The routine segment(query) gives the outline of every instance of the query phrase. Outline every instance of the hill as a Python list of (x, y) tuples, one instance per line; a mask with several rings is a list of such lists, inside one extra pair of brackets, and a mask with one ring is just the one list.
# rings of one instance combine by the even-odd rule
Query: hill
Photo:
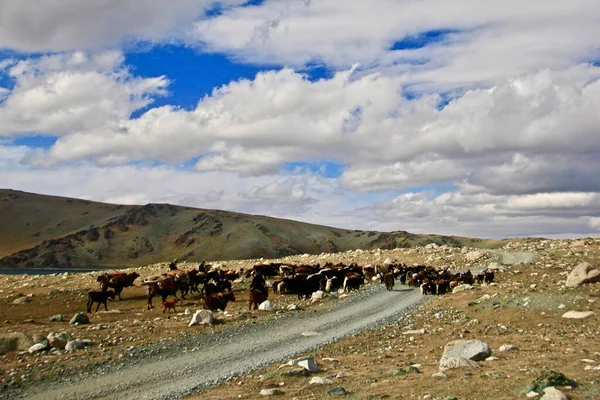
[(224, 211), (178, 206), (167, 204), (148, 204), (140, 206), (110, 204), (71, 198), (43, 195), (5, 189), (0, 189), (0, 267), (25, 268), (110, 268), (126, 266), (141, 266), (175, 258), (188, 261), (274, 258), (297, 254), (333, 253), (357, 249), (382, 249), (405, 248), (434, 243), (439, 245), (483, 247), (500, 247), (505, 242), (449, 236), (412, 234), (404, 231), (385, 232), (349, 230), (269, 217)]

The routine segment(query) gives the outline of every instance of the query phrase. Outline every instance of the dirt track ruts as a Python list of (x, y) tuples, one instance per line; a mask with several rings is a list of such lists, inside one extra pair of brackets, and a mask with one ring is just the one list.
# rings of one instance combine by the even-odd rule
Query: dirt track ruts
[(194, 351), (189, 350), (190, 340), (182, 342), (179, 353), (176, 342), (168, 354), (160, 356), (147, 355), (140, 359), (121, 363), (115, 362), (115, 368), (104, 367), (95, 372), (89, 372), (80, 379), (71, 377), (58, 382), (34, 384), (13, 395), (22, 398), (46, 400), (59, 399), (117, 398), (121, 400), (132, 399), (177, 399), (229, 378), (278, 361), (284, 361), (298, 354), (378, 326), (393, 320), (423, 299), (418, 290), (411, 290), (404, 287), (388, 292), (379, 284), (359, 294), (351, 296), (335, 308), (313, 311), (309, 309), (265, 322), (224, 330), (215, 334), (199, 335), (191, 340)]

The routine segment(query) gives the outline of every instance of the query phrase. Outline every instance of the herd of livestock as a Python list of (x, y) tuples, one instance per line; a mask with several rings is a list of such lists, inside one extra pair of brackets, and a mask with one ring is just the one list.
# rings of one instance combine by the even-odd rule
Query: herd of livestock
[[(203, 262), (196, 268), (188, 269), (177, 268), (175, 259), (163, 274), (142, 279), (142, 284), (148, 286), (148, 309), (153, 308), (152, 299), (158, 296), (162, 298), (163, 310), (174, 308), (175, 300), (167, 300), (168, 295), (178, 299), (177, 292), (184, 300), (186, 295), (196, 292), (202, 296), (203, 308), (214, 311), (225, 310), (228, 302), (236, 300), (231, 283), (240, 277), (251, 278), (249, 298), (249, 309), (255, 308), (268, 298), (269, 286), (275, 294), (296, 294), (299, 299), (308, 298), (315, 292), (321, 290), (325, 292), (358, 290), (366, 281), (382, 282), (388, 290), (393, 290), (395, 282), (420, 289), (423, 295), (441, 295), (447, 293), (460, 284), (491, 283), (494, 279), (494, 273), (488, 270), (474, 276), (470, 271), (453, 273), (446, 267), (440, 269), (422, 265), (410, 266), (400, 263), (360, 266), (356, 264), (346, 265), (342, 263), (336, 264), (295, 265), (279, 263), (257, 264), (248, 269), (235, 270), (209, 265)], [(102, 303), (107, 310), (107, 299), (121, 298), (123, 289), (134, 285), (134, 281), (141, 276), (136, 272), (117, 272), (101, 274), (97, 279), (102, 289), (88, 292), (87, 312), (91, 312), (92, 304), (97, 303), (96, 312)]]

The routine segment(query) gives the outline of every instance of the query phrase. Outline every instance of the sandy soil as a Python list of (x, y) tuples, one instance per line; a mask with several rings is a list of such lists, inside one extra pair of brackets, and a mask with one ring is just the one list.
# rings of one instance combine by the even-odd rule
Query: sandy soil
[[(363, 399), (384, 398), (441, 398), (445, 396), (473, 399), (503, 399), (526, 398), (523, 391), (545, 368), (561, 372), (580, 383), (577, 388), (565, 391), (571, 399), (594, 399), (599, 398), (600, 355), (598, 311), (600, 284), (587, 284), (574, 289), (564, 287), (565, 274), (582, 260), (600, 265), (599, 240), (551, 241), (531, 240), (512, 244), (497, 252), (474, 254), (474, 249), (425, 248), (374, 252), (353, 252), (331, 255), (297, 257), (289, 261), (307, 262), (342, 261), (363, 264), (383, 262), (387, 257), (406, 263), (418, 263), (437, 266), (448, 265), (458, 269), (486, 266), (493, 261), (517, 262), (496, 275), (497, 285), (476, 287), (472, 290), (430, 299), (408, 315), (373, 330), (308, 352), (316, 357), (321, 370), (314, 375), (331, 379), (334, 383), (325, 385), (308, 384), (312, 377), (280, 374), (279, 363), (250, 373), (228, 378), (227, 382), (189, 397), (194, 398), (244, 399), (261, 398), (260, 391), (266, 388), (279, 388), (286, 398), (325, 398), (330, 389), (343, 387), (349, 398)], [(76, 312), (85, 310), (85, 292), (96, 285), (95, 274), (73, 274), (68, 276), (36, 277), (2, 277), (1, 332), (24, 332), (31, 335), (46, 335), (50, 332), (69, 331), (74, 337), (91, 339), (94, 345), (83, 351), (39, 354), (13, 351), (2, 356), (1, 378), (5, 387), (3, 394), (9, 397), (32, 386), (51, 385), (59, 374), (63, 377), (103, 365), (116, 365), (131, 357), (136, 359), (148, 343), (157, 343), (166, 348), (183, 340), (281, 317), (282, 313), (248, 312), (246, 302), (238, 301), (219, 317), (219, 323), (213, 327), (187, 327), (190, 315), (164, 315), (160, 309), (146, 310), (145, 287), (125, 288), (124, 300), (109, 303), (110, 311), (90, 314), (91, 325), (69, 326), (68, 319)], [(482, 362), (481, 368), (449, 370), (446, 378), (434, 378), (443, 347), (448, 342), (462, 337), (482, 340), (489, 344), (498, 360)], [(335, 307), (340, 300), (337, 295), (314, 304), (302, 303), (303, 313)], [(560, 317), (568, 310), (592, 310), (597, 314), (582, 320), (569, 320)], [(289, 304), (297, 302), (294, 295), (271, 296), (277, 309), (282, 310)], [(197, 309), (200, 299), (193, 297), (180, 305), (179, 311)], [(164, 264), (139, 269), (141, 276), (149, 276), (165, 269)], [(397, 371), (411, 363), (417, 364), (421, 373), (401, 375)], [(245, 299), (247, 283), (240, 283), (233, 287), (239, 300)], [(256, 260), (227, 262), (227, 267), (236, 268), (253, 264)], [(19, 294), (31, 295), (31, 303), (12, 304)], [(518, 345), (518, 350), (499, 352), (502, 344)], [(53, 314), (63, 314), (65, 322), (49, 322)], [(413, 329), (426, 329), (424, 334), (402, 334)], [(530, 256), (528, 264), (518, 264), (524, 259), (518, 254)]]

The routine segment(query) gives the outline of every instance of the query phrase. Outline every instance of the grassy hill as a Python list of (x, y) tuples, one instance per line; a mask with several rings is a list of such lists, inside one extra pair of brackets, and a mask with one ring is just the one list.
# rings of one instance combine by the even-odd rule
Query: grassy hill
[(281, 219), (225, 211), (201, 209), (163, 204), (149, 204), (141, 206), (128, 206), (0, 189), (0, 267), (47, 268), (111, 268), (149, 264), (177, 258), (188, 261), (274, 258), (303, 253), (320, 254), (359, 249), (388, 249), (400, 247), (410, 247), (432, 243), (454, 246), (499, 247), (504, 242), (436, 235), (417, 235), (402, 231), (386, 232), (348, 230)]

